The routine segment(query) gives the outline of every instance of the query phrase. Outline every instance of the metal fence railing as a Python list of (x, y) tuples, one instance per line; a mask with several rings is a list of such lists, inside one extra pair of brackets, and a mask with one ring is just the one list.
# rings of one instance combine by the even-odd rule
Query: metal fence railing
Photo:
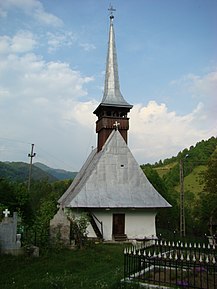
[(136, 281), (148, 284), (152, 287), (156, 286), (165, 286), (175, 288), (213, 289), (217, 288), (217, 251), (214, 245), (194, 243), (195, 244), (188, 243), (164, 241), (153, 241), (153, 245), (147, 248), (143, 247), (138, 248), (134, 247), (125, 249), (124, 256), (124, 280), (128, 282), (131, 281)]

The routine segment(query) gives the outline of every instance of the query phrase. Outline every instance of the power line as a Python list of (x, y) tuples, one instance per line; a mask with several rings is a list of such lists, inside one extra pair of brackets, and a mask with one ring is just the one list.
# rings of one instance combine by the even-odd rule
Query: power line
[[(48, 152), (43, 148), (37, 144), (37, 148), (44, 152), (46, 156), (50, 156), (52, 160), (54, 160), (58, 161), (59, 164), (64, 166), (71, 167), (72, 167), (72, 165), (66, 162), (65, 162), (61, 159), (59, 159), (53, 155), (49, 152)], [(0, 137), (1, 140), (8, 141), (12, 143), (19, 143), (27, 145), (27, 144), (30, 145), (33, 143), (27, 142), (23, 140), (14, 139), (5, 137)], [(13, 148), (6, 147), (8, 148), (0, 148), (0, 152), (8, 151), (6, 152), (14, 151), (18, 151), (22, 153), (22, 155), (25, 155), (26, 149), (18, 150), (17, 147), (12, 149)], [(72, 170), (76, 171), (75, 168), (72, 168)], [(47, 160), (49, 159), (45, 159), (45, 161)], [(58, 164), (57, 167), (59, 166)]]
[(0, 139), (6, 140), (12, 142), (17, 142), (25, 144), (31, 144), (31, 143), (21, 140), (8, 138), (4, 137), (0, 137)]
[[(37, 145), (37, 148), (41, 150), (40, 151), (44, 152), (47, 158), (47, 156), (50, 156), (52, 160), (54, 160), (63, 165), (66, 165), (68, 167), (72, 167), (72, 166), (71, 164), (64, 161), (62, 160), (64, 159), (60, 159), (53, 155), (51, 153), (47, 151), (43, 148), (41, 146)], [(76, 171), (73, 167), (71, 170)], [(39, 157), (39, 152), (38, 155)]]

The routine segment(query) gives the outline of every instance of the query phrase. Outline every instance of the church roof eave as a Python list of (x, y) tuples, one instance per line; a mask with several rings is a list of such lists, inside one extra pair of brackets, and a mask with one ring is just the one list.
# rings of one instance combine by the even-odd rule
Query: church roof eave
[(117, 103), (103, 103), (101, 102), (98, 106), (93, 113), (96, 114), (97, 114), (100, 109), (103, 108), (108, 107), (112, 108), (110, 107), (120, 108), (127, 109), (127, 111), (131, 111), (129, 110), (134, 106), (127, 103), (127, 102), (123, 104)]

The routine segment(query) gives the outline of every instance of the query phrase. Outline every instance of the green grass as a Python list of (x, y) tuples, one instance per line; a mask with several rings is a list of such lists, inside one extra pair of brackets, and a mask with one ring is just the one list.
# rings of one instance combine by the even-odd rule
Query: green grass
[[(207, 168), (206, 166), (202, 165), (195, 167), (191, 173), (189, 175), (184, 178), (184, 191), (188, 191), (192, 192), (196, 195), (201, 192), (203, 191), (204, 184), (201, 184), (200, 182), (201, 178), (200, 174), (206, 170)], [(177, 185), (175, 188), (175, 189), (178, 193), (180, 190), (180, 185)]]
[(153, 169), (156, 170), (158, 174), (161, 178), (173, 168), (177, 163), (178, 162), (174, 162), (163, 166), (161, 166)]
[(30, 289), (66, 289), (81, 288), (90, 289), (107, 288), (116, 289), (121, 288), (120, 281), (123, 277), (123, 252), (124, 246), (116, 244), (99, 244), (80, 250), (62, 250), (58, 252), (51, 251), (38, 258), (21, 256), (17, 257), (6, 255), (0, 255), (0, 289), (19, 289), (23, 288)]
[(200, 174), (206, 170), (207, 168), (206, 166), (200, 165), (195, 168), (192, 173), (187, 176), (184, 181), (184, 187), (186, 191), (192, 191), (196, 194), (203, 191), (204, 184), (201, 184), (201, 178)]

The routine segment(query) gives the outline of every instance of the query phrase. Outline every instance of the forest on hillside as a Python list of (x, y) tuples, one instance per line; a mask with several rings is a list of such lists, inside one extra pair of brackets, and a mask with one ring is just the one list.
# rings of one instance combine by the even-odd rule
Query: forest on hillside
[(180, 161), (182, 165), (184, 177), (184, 202), (186, 226), (186, 234), (190, 234), (192, 233), (196, 235), (207, 234), (216, 234), (217, 224), (217, 138), (213, 137), (208, 140), (203, 140), (195, 145), (185, 149), (174, 156), (163, 161), (161, 160), (153, 165), (149, 164), (143, 165), (141, 167), (152, 184), (172, 206), (171, 210), (160, 211), (158, 215), (158, 227), (163, 228), (178, 232), (179, 231), (180, 207)]
[[(172, 205), (171, 209), (160, 210), (157, 216), (157, 227), (159, 233), (162, 230), (167, 230), (171, 232), (179, 232), (180, 191), (179, 187), (180, 165), (180, 161), (183, 160), (183, 165), (185, 189), (185, 204), (186, 234), (196, 235), (207, 234), (215, 234), (217, 226), (217, 163), (217, 138), (213, 137), (208, 140), (199, 142), (194, 146), (185, 149), (176, 156), (169, 159), (161, 160), (153, 165), (149, 164), (145, 164), (141, 166), (147, 177), (160, 194)], [(27, 188), (27, 183), (22, 181), (15, 181), (8, 176), (0, 176), (0, 220), (2, 217), (2, 211), (7, 208), (12, 212), (17, 211), (20, 217), (19, 227), (21, 231), (25, 228), (33, 230), (39, 235), (44, 235), (48, 231), (50, 219), (54, 216), (57, 210), (57, 201), (73, 180), (51, 181), (47, 179), (33, 180), (29, 191)]]
[[(37, 162), (32, 165), (31, 175), (31, 179), (36, 180), (47, 180), (50, 182), (67, 179), (72, 179), (76, 176), (76, 172), (67, 171), (62, 169), (57, 169), (51, 168), (48, 166), (44, 164)], [(1, 162), (0, 160), (0, 176), (1, 178), (5, 178), (9, 180), (19, 182), (23, 182), (28, 181), (29, 175), (29, 164), (24, 162)]]

